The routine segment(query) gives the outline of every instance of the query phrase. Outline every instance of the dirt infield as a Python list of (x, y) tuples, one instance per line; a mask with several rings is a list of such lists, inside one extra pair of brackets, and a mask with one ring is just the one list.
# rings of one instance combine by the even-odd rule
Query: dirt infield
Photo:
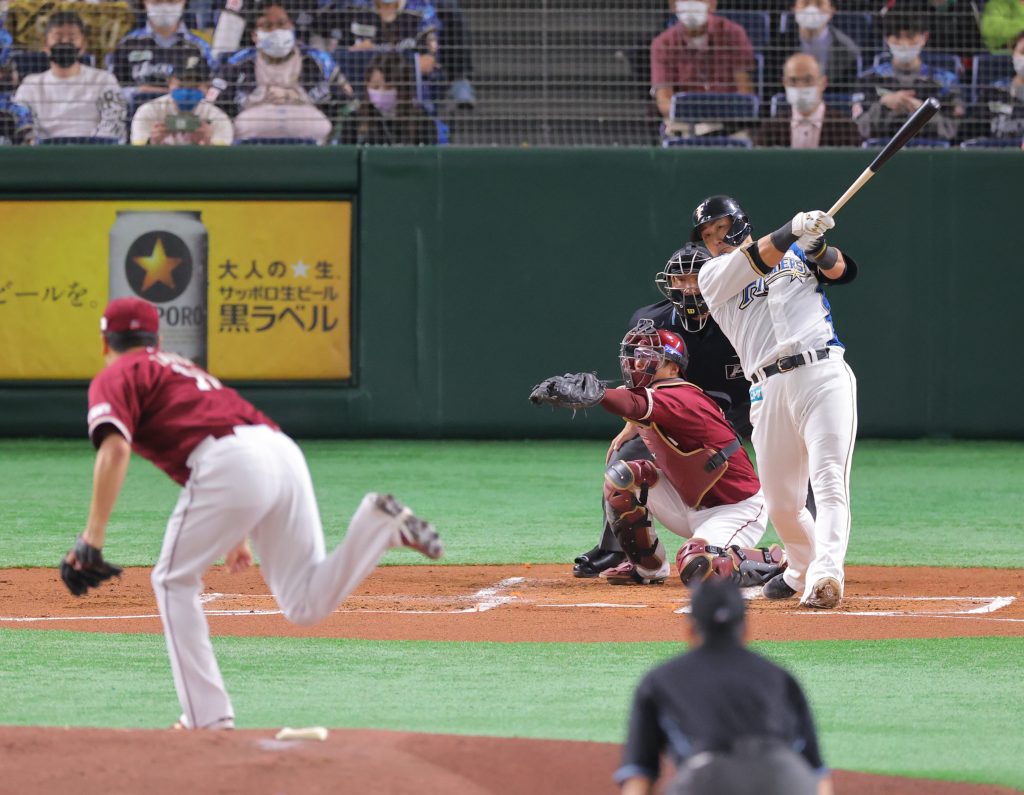
[[(617, 791), (610, 778), (619, 755), (617, 745), (335, 729), (326, 742), (277, 742), (271, 730), (210, 733), (0, 727), (0, 757), (4, 758), (4, 785), (10, 792), (63, 793), (72, 781), (77, 791), (94, 791), (178, 795), (184, 792), (218, 793), (353, 792), (494, 794), (538, 792), (571, 795)], [(597, 580), (573, 580), (566, 565), (386, 567), (378, 570), (326, 621), (315, 627), (299, 627), (286, 622), (256, 571), (234, 576), (219, 568), (208, 573), (203, 600), (214, 635), (334, 637), (466, 641), (667, 641), (682, 639), (688, 598), (678, 579), (661, 586), (616, 587)], [(1024, 635), (1024, 570), (851, 567), (847, 572), (846, 597), (838, 611), (800, 609), (793, 600), (775, 604), (750, 593), (749, 612), (753, 638), (770, 640), (912, 638), (962, 636)], [(99, 632), (161, 632), (147, 569), (137, 568), (85, 599), (68, 596), (53, 569), (0, 569), (0, 628), (47, 629)], [(836, 771), (836, 793), (874, 795), (1002, 795), (1011, 789)], [(90, 773), (82, 773), (80, 749), (88, 748)]]
[[(214, 635), (331, 637), (479, 641), (663, 641), (683, 638), (687, 591), (676, 578), (661, 586), (611, 586), (602, 581), (573, 579), (565, 565), (383, 567), (378, 570), (327, 620), (314, 628), (291, 625), (279, 612), (257, 571), (233, 576), (218, 568), (208, 574), (204, 601)], [(852, 567), (847, 571), (846, 596), (838, 611), (815, 611), (797, 607), (795, 600), (772, 603), (758, 597), (748, 603), (753, 639), (778, 640), (862, 639), (1024, 635), (1024, 570)], [(161, 632), (147, 569), (128, 569), (122, 578), (80, 600), (67, 594), (53, 569), (0, 569), (0, 627), (110, 632)]]
[[(247, 795), (367, 793), (394, 795), (497, 795), (615, 793), (611, 778), (620, 750), (613, 744), (461, 736), (361, 730), (332, 730), (326, 741), (275, 741), (274, 732), (253, 730), (213, 733), (84, 729), (0, 728), (0, 746), (5, 758), (3, 791), (15, 793), (83, 793), (167, 795), (198, 793), (205, 795)], [(835, 772), (836, 795), (1007, 795), (1014, 791), (999, 787), (901, 779), (840, 771)]]

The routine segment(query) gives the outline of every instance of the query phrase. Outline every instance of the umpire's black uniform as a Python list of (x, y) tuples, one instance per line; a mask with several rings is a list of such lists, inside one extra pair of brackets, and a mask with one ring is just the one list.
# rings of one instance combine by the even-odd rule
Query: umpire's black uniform
[(714, 577), (695, 590), (692, 604), (693, 620), (702, 639), (701, 646), (650, 671), (636, 689), (622, 765), (614, 776), (620, 784), (637, 776), (656, 782), (660, 773), (660, 754), (666, 752), (680, 771), (667, 790), (670, 795), (746, 795), (815, 795), (820, 777), (826, 773), (819, 751), (812, 717), (800, 687), (788, 672), (743, 647), (744, 602), (735, 584)]

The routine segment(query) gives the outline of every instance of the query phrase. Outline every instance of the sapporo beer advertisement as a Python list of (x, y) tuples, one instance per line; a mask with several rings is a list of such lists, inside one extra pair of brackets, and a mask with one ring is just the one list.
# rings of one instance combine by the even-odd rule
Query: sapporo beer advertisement
[(30, 201), (0, 203), (5, 236), (0, 258), (0, 380), (75, 380), (92, 378), (103, 365), (98, 323), (109, 298), (138, 296), (154, 303), (160, 312), (163, 348), (185, 355), (221, 378), (240, 380), (341, 380), (351, 377), (351, 201)]

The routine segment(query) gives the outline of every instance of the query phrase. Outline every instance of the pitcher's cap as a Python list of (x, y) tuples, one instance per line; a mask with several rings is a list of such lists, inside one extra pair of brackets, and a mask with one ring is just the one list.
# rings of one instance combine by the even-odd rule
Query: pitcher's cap
[(125, 297), (112, 300), (108, 305), (100, 321), (101, 332), (113, 332), (117, 333), (130, 332), (142, 332), (157, 333), (159, 329), (159, 318), (157, 310), (153, 304), (135, 297)]

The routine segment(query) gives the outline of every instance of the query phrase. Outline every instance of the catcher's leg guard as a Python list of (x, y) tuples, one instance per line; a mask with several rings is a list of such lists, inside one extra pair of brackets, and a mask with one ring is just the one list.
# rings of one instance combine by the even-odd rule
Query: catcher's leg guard
[(737, 546), (721, 547), (711, 545), (702, 539), (696, 538), (691, 540), (680, 549), (676, 559), (681, 581), (690, 588), (713, 576), (729, 579), (742, 588), (762, 585), (785, 569), (784, 555), (778, 544), (767, 548), (748, 549)]
[(661, 568), (665, 562), (665, 553), (657, 554), (657, 535), (651, 527), (647, 508), (640, 504), (633, 492), (614, 488), (606, 478), (604, 486), (605, 507), (608, 514), (608, 524), (627, 556), (634, 565), (648, 571), (656, 571)]

